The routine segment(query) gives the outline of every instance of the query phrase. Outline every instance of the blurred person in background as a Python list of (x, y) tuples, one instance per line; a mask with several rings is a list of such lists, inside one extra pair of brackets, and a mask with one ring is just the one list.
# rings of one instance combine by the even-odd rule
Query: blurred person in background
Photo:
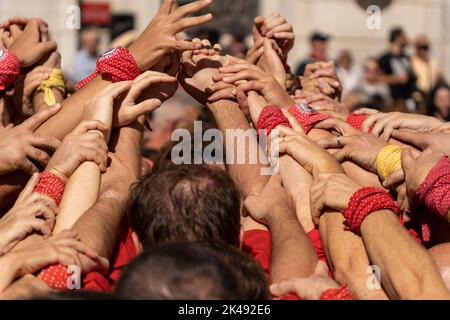
[(362, 107), (367, 107), (379, 110), (384, 110), (389, 109), (390, 105), (392, 102), (389, 86), (384, 83), (381, 78), (381, 73), (377, 58), (370, 57), (364, 62), (363, 69), (363, 75), (357, 85), (344, 99), (344, 103), (350, 111)]
[(303, 76), (305, 72), (306, 66), (311, 63), (322, 61), (327, 61), (328, 59), (327, 55), (329, 36), (321, 32), (317, 31), (312, 34), (310, 38), (311, 49), (311, 53), (301, 62), (296, 72), (297, 76)]
[(412, 57), (411, 61), (414, 71), (417, 76), (417, 86), (424, 94), (428, 94), (442, 78), (442, 71), (437, 62), (430, 56), (431, 48), (429, 40), (426, 35), (421, 35), (417, 37), (415, 44), (416, 54)]
[(417, 88), (416, 83), (417, 78), (415, 74), (412, 66), (410, 57), (406, 54), (406, 50), (409, 44), (409, 41), (405, 32), (401, 27), (396, 27), (391, 30), (389, 40), (390, 43), (388, 51), (379, 58), (379, 64), (383, 74), (383, 81), (390, 86), (391, 92), (394, 102), (393, 108), (397, 111), (402, 111), (417, 112), (417, 106), (412, 97)]
[(360, 74), (357, 69), (353, 65), (353, 58), (352, 54), (349, 50), (345, 49), (339, 53), (337, 60), (337, 67), (336, 69), (337, 75), (342, 84), (343, 89), (342, 92), (342, 99), (344, 99), (350, 92), (356, 88), (360, 80)]
[(76, 54), (74, 60), (71, 76), (72, 81), (78, 82), (84, 79), (88, 76), (95, 71), (96, 67), (97, 60), (99, 56), (99, 37), (97, 31), (94, 29), (87, 29), (82, 31), (81, 38), (81, 48)]
[(450, 121), (450, 87), (446, 84), (443, 83), (438, 85), (431, 91), (429, 99), (428, 107), (427, 109), (428, 115), (433, 116), (443, 121)]

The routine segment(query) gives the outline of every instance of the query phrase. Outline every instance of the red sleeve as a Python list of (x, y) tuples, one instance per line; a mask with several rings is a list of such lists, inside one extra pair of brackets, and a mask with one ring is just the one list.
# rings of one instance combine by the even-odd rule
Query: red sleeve
[(346, 285), (336, 289), (329, 289), (322, 293), (321, 297), (320, 295), (320, 300), (354, 300), (351, 293)]
[(119, 238), (116, 251), (111, 261), (111, 268), (109, 274), (103, 275), (97, 272), (91, 272), (85, 276), (84, 281), (83, 290), (106, 292), (111, 292), (115, 284), (119, 279), (124, 267), (133, 260), (136, 255), (135, 247), (131, 237), (132, 231), (130, 227), (129, 229), (128, 223), (124, 223), (124, 226)]
[(267, 277), (268, 282), (270, 282), (270, 269), (271, 247), (271, 235), (269, 231), (259, 230), (251, 230), (245, 232), (243, 236), (242, 243), (242, 250), (252, 255), (255, 260), (259, 263)]
[(20, 62), (16, 54), (12, 51), (0, 48), (0, 91), (4, 90), (13, 83), (20, 73)]
[(322, 243), (319, 230), (315, 229), (314, 229), (307, 234), (319, 258), (319, 260), (324, 261), (322, 262), (328, 263), (327, 259)]
[[(368, 117), (368, 116), (363, 114), (361, 115), (356, 115), (353, 113), (347, 117), (347, 118), (346, 122), (356, 129), (362, 131), (362, 129), (364, 122)], [(372, 124), (369, 130), (370, 133), (373, 129), (375, 124), (376, 123)]]

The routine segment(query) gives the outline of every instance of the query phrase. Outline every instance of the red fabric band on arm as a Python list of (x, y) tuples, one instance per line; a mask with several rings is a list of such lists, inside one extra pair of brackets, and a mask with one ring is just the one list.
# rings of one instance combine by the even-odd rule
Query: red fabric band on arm
[(42, 172), (39, 177), (39, 181), (34, 190), (34, 192), (42, 194), (51, 197), (55, 201), (58, 206), (63, 196), (65, 186), (65, 182), (63, 181), (57, 176), (49, 172)]
[(331, 118), (331, 116), (324, 114), (319, 113), (306, 104), (301, 103), (289, 108), (289, 112), (294, 115), (297, 120), (303, 127), (305, 133), (308, 133), (313, 127), (316, 124), (327, 119)]
[(20, 73), (20, 62), (16, 54), (12, 51), (4, 49), (0, 49), (0, 91), (4, 90), (13, 83)]
[(450, 161), (448, 156), (444, 156), (439, 162), (429, 173), (426, 178), (417, 191), (417, 196), (420, 202), (424, 204), (428, 210), (442, 218), (446, 218), (450, 205)]
[(360, 227), (365, 218), (372, 213), (382, 210), (391, 210), (400, 215), (400, 209), (395, 201), (388, 193), (381, 189), (372, 187), (364, 187), (355, 192), (349, 201), (348, 207), (344, 209), (343, 214), (346, 219), (346, 223), (349, 230), (359, 235), (360, 233)]
[(320, 295), (320, 300), (354, 300), (351, 293), (346, 285), (336, 289), (329, 289), (322, 293), (321, 297)]
[(43, 270), (39, 273), (38, 278), (46, 283), (50, 287), (56, 290), (65, 291), (69, 290), (68, 285), (68, 280), (70, 275), (66, 266), (59, 264), (58, 265), (54, 265), (47, 268)]
[(287, 127), (292, 128), (288, 120), (283, 113), (279, 107), (267, 106), (262, 111), (259, 118), (257, 125), (257, 131), (259, 134), (261, 130), (265, 130), (268, 137), (272, 130), (276, 128), (277, 126), (282, 125)]
[[(363, 124), (364, 122), (368, 117), (367, 115), (356, 115), (353, 113), (347, 117), (347, 118), (346, 122), (350, 124), (352, 127), (361, 131), (362, 131)], [(372, 124), (369, 130), (369, 132), (372, 132), (375, 124), (376, 123)]]
[(83, 87), (98, 75), (101, 75), (103, 79), (114, 83), (124, 81), (133, 80), (141, 74), (141, 72), (134, 58), (126, 48), (115, 48), (105, 53), (98, 59), (96, 71), (85, 79), (78, 83), (77, 86), (79, 89)]

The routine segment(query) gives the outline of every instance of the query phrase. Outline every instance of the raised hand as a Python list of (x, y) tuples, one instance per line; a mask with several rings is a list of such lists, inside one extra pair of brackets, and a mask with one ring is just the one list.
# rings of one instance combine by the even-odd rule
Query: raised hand
[(36, 114), (18, 126), (0, 131), (0, 174), (4, 174), (18, 170), (21, 170), (31, 175), (32, 174), (39, 171), (34, 161), (45, 167), (50, 159), (50, 157), (47, 152), (41, 149), (54, 150), (59, 146), (60, 140), (50, 136), (43, 136), (33, 133), (39, 126), (50, 118), (62, 108), (59, 104), (53, 107), (42, 111)]
[(38, 174), (34, 174), (24, 189), (19, 196), (14, 205), (0, 220), (0, 256), (7, 253), (19, 242), (23, 240), (32, 233), (37, 232), (44, 236), (50, 236), (55, 222), (55, 217), (58, 213), (58, 209), (53, 199), (44, 195), (37, 193), (32, 193), (39, 180)]
[(295, 39), (295, 34), (292, 25), (283, 17), (278, 13), (275, 12), (265, 19), (261, 17), (255, 18), (255, 25), (259, 30), (262, 36), (266, 37), (270, 39), (274, 39), (280, 48), (282, 52), (282, 58), (286, 60), (290, 51), (294, 47)]
[(95, 162), (99, 167), (102, 172), (105, 172), (107, 167), (107, 159), (108, 146), (105, 141), (104, 135), (99, 132), (107, 132), (109, 129), (107, 125), (99, 121), (91, 120), (81, 122), (70, 134), (65, 137), (63, 141), (54, 154), (46, 167), (46, 171), (50, 172), (60, 177), (63, 181), (67, 181), (75, 170), (79, 167), (81, 163), (88, 161)]
[(429, 132), (416, 132), (404, 130), (401, 130), (392, 132), (392, 137), (400, 141), (404, 142), (413, 146), (419, 149), (424, 150), (430, 148), (437, 151), (450, 155), (450, 133), (442, 133), (437, 131)]
[(426, 132), (431, 131), (439, 127), (442, 123), (441, 121), (433, 117), (415, 114), (410, 114), (397, 112), (385, 113), (376, 113), (365, 110), (358, 110), (355, 114), (364, 114), (371, 113), (365, 121), (362, 128), (364, 132), (369, 132), (369, 129), (374, 125), (371, 133), (376, 136), (380, 137), (386, 141), (389, 140), (394, 130), (403, 129), (407, 129)]
[(326, 209), (330, 209), (336, 212), (342, 212), (348, 205), (351, 196), (361, 187), (344, 174), (321, 174), (316, 176), (315, 177), (314, 182), (311, 188), (311, 212), (314, 224), (318, 225), (320, 221), (320, 217)]
[(347, 161), (352, 161), (370, 172), (377, 173), (376, 160), (379, 153), (384, 147), (388, 145), (387, 142), (367, 133), (362, 133), (358, 130), (355, 129), (345, 122), (336, 118), (326, 120), (315, 126), (317, 128), (336, 131), (340, 136), (324, 138), (316, 142), (325, 149), (340, 149), (332, 153), (335, 159), (341, 163)]
[(15, 52), (20, 62), (22, 68), (28, 67), (34, 64), (40, 60), (45, 56), (51, 52), (56, 50), (57, 46), (56, 42), (52, 41), (45, 41), (41, 42), (40, 27), (41, 20), (37, 19), (30, 19), (27, 24), (25, 28), (9, 47), (11, 51)]
[(181, 51), (199, 49), (202, 44), (181, 40), (177, 40), (175, 35), (188, 29), (206, 23), (214, 17), (209, 13), (205, 15), (196, 17), (188, 17), (205, 8), (211, 4), (213, 0), (201, 0), (190, 3), (173, 10), (175, 0), (164, 0), (158, 12), (154, 18), (143, 32), (130, 47), (129, 49), (141, 70), (148, 70), (159, 62), (164, 56), (172, 50)]

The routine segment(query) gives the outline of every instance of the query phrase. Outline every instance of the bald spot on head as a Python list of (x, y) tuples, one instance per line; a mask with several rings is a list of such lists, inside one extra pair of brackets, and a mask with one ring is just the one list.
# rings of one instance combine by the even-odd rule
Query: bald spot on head
[(438, 268), (446, 286), (450, 292), (450, 243), (446, 243), (435, 246), (429, 250), (429, 252), (438, 267)]

